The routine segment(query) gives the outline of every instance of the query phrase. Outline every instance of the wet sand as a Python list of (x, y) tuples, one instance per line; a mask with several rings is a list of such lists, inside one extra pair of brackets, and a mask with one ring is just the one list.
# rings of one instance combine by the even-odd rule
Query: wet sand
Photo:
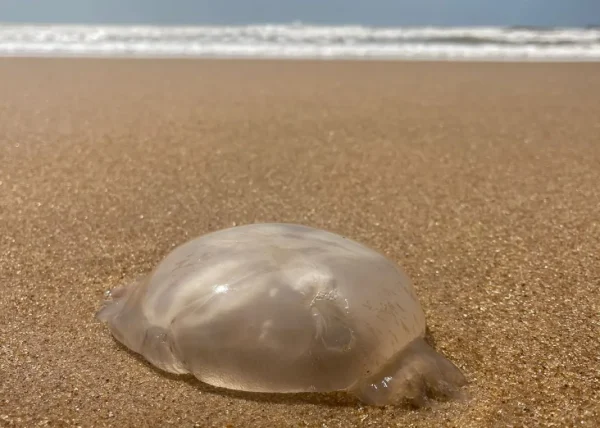
[[(599, 426), (600, 406), (600, 64), (539, 64), (261, 61), (1, 59), (0, 74), (0, 426), (216, 426), (414, 427)], [(341, 233), (387, 254), (410, 274), (424, 308), (436, 347), (460, 367), (469, 379), (468, 402), (439, 403), (429, 409), (365, 407), (343, 394), (257, 395), (218, 390), (187, 377), (165, 375), (116, 344), (105, 326), (93, 319), (105, 291), (150, 270), (171, 248), (197, 235), (236, 224), (273, 221), (301, 223)]]

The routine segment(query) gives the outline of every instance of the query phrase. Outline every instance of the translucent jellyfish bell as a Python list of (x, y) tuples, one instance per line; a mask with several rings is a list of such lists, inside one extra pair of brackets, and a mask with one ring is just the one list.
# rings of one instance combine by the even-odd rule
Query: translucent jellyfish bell
[(408, 399), (420, 405), (430, 397), (453, 397), (467, 381), (459, 369), (425, 342), (425, 317), (409, 279), (395, 264), (380, 254), (358, 243), (327, 231), (291, 224), (251, 224), (210, 233), (176, 247), (147, 277), (113, 291), (96, 316), (106, 322), (115, 338), (159, 368), (172, 373), (191, 373), (203, 382), (219, 387), (248, 391), (273, 393), (347, 391), (367, 404), (384, 405)]

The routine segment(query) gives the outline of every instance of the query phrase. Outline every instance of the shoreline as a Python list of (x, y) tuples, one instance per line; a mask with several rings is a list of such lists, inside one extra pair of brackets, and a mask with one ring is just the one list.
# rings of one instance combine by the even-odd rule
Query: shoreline
[(552, 64), (556, 63), (577, 64), (600, 64), (600, 58), (592, 58), (588, 59), (579, 57), (562, 59), (558, 58), (505, 58), (499, 57), (477, 58), (455, 58), (401, 57), (346, 57), (342, 56), (336, 57), (316, 57), (312, 56), (300, 57), (267, 56), (203, 55), (149, 55), (112, 54), (108, 55), (96, 54), (45, 54), (41, 53), (5, 54), (0, 53), (0, 59), (57, 59), (64, 60), (68, 59), (125, 60), (175, 60), (179, 61), (188, 60), (227, 61), (250, 61), (289, 62), (367, 62), (397, 63), (399, 62), (416, 63), (497, 63), (520, 64)]

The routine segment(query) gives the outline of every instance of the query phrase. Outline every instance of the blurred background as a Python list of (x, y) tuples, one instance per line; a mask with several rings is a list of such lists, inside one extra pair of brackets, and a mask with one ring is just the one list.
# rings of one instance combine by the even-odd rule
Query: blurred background
[(0, 2), (0, 55), (184, 56), (205, 57), (344, 58), (456, 59), (561, 60), (600, 60), (600, 0), (507, 0), (503, 2), (468, 0), (445, 1), (441, 0), (381, 0), (367, 1), (268, 0), (180, 1), (56, 0), (51, 2), (4, 0)]

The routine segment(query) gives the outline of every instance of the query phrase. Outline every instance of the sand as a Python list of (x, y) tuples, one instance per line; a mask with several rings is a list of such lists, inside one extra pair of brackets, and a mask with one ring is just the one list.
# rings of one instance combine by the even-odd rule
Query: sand
[[(413, 427), (600, 426), (600, 64), (536, 64), (357, 62), (43, 59), (2, 59), (0, 71), (0, 426), (231, 427), (313, 426), (318, 427)], [(469, 380), (468, 401), (440, 403), (428, 409), (366, 407), (340, 393), (320, 395), (257, 395), (218, 390), (187, 377), (165, 375), (116, 344), (105, 326), (93, 319), (105, 291), (150, 270), (172, 247), (200, 234), (236, 224), (273, 221), (301, 223), (341, 233), (385, 253), (412, 277), (438, 349), (463, 369)]]

